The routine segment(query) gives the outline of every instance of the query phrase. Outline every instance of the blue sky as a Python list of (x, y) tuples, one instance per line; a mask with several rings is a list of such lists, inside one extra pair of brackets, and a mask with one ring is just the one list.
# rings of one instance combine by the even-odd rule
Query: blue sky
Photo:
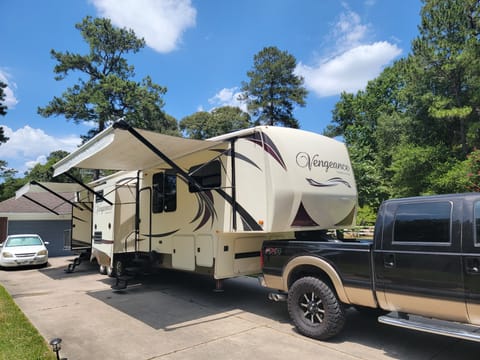
[(7, 115), (0, 118), (0, 123), (10, 140), (0, 146), (0, 159), (4, 160), (21, 175), (37, 162), (43, 163), (47, 155), (56, 150), (73, 151), (80, 142), (79, 136), (88, 132), (88, 124), (76, 124), (61, 117), (44, 118), (37, 114), (37, 108), (45, 106), (55, 96), (59, 96), (81, 76), (77, 73), (72, 74), (64, 81), (55, 81), (53, 70), (56, 63), (50, 56), (50, 50), (86, 54), (89, 49), (75, 26), (87, 15), (95, 17), (109, 17), (114, 25), (133, 29), (138, 37), (143, 37), (148, 45), (140, 52), (128, 57), (129, 63), (134, 66), (138, 80), (148, 75), (158, 84), (167, 87), (164, 110), (179, 120), (200, 110), (208, 111), (216, 107), (227, 105), (245, 106), (236, 100), (242, 81), (248, 81), (246, 73), (252, 68), (254, 55), (267, 46), (275, 46), (292, 54), (297, 60), (297, 73), (303, 76), (309, 93), (306, 107), (294, 110), (302, 129), (321, 133), (331, 121), (333, 108), (342, 91), (355, 92), (362, 89), (387, 66), (410, 53), (412, 40), (419, 34), (421, 0), (241, 0), (44, 0), (2, 0), (0, 4), (1, 22), (0, 79), (7, 84), (6, 95)]

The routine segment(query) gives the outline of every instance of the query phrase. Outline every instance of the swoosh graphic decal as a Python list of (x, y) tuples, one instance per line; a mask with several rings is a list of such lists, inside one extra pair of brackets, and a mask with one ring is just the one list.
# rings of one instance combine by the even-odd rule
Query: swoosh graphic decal
[(200, 207), (200, 203), (202, 203), (201, 207), (203, 208), (203, 217), (199, 224), (198, 225), (194, 230), (195, 231), (199, 229), (205, 225), (210, 219), (211, 221), (211, 228), (213, 227), (214, 219), (216, 219), (216, 214), (214, 206), (214, 202), (213, 195), (210, 191), (205, 191), (200, 194), (200, 198), (203, 198), (204, 202), (198, 202)]
[[(198, 210), (194, 218), (190, 223), (192, 223), (202, 217), (202, 219), (194, 231), (198, 230), (210, 220), (212, 228), (214, 221), (217, 217), (212, 191), (209, 190), (196, 193), (198, 206)], [(237, 202), (236, 204), (237, 214), (239, 214), (244, 225), (244, 229), (248, 231), (259, 231), (263, 230), (262, 228), (248, 212)], [(222, 189), (217, 188), (212, 190), (217, 193), (233, 207), (233, 198)], [(188, 179), (183, 178), (179, 173), (178, 177), (188, 185)]]
[[(214, 200), (212, 192), (209, 190), (195, 193), (198, 208), (196, 213), (194, 217), (190, 222), (191, 224), (200, 219), (201, 218), (199, 223), (193, 231), (196, 231), (205, 225), (210, 220), (212, 229), (215, 219), (217, 218), (217, 214), (215, 209)], [(179, 175), (179, 179), (188, 185), (189, 181), (181, 176)]]
[[(247, 210), (243, 208), (240, 204), (237, 203), (237, 212), (240, 216), (245, 230), (250, 231), (259, 231), (263, 230), (263, 229), (248, 212)], [(229, 195), (224, 191), (221, 189), (215, 189), (216, 192), (221, 196), (232, 206), (233, 206), (233, 200), (230, 195)]]
[[(236, 152), (235, 154), (235, 158), (246, 162), (255, 167), (259, 170), (262, 171), (262, 170), (255, 162), (244, 155), (240, 153)], [(226, 151), (218, 150), (215, 149), (211, 151), (222, 153), (227, 156), (231, 156), (231, 149), (225, 152)]]
[(192, 223), (199, 219), (201, 216), (204, 210), (204, 207), (197, 193), (195, 193), (197, 201), (198, 207), (196, 215), (194, 217), (190, 223)]
[(345, 180), (339, 177), (335, 177), (330, 179), (329, 179), (325, 182), (319, 182), (315, 180), (310, 178), (306, 178), (307, 182), (311, 185), (315, 187), (327, 187), (336, 186), (342, 184), (348, 187), (349, 188), (351, 188), (351, 185)]
[(261, 136), (260, 138), (260, 133), (254, 133), (254, 134), (244, 138), (260, 146), (262, 146), (265, 151), (271, 156), (287, 171), (287, 167), (278, 149), (272, 140), (264, 133), (262, 133), (263, 137), (263, 142)]

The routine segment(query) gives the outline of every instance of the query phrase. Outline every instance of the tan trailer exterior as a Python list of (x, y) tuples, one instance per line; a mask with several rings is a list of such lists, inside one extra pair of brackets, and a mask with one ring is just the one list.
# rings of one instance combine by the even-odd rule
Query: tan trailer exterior
[(136, 192), (137, 176), (136, 172), (127, 172), (121, 171), (112, 175), (99, 179), (91, 184), (95, 194), (100, 194), (104, 197), (94, 196), (93, 208), (92, 245), (92, 251), (91, 260), (95, 259), (99, 265), (100, 272), (111, 275), (114, 275), (114, 254), (133, 253), (136, 251), (136, 238), (135, 225), (136, 203)]
[[(101, 211), (94, 210), (94, 231), (102, 231), (102, 240), (110, 238), (113, 243), (112, 266), (117, 262), (128, 263), (132, 254), (148, 257), (153, 264), (162, 267), (205, 273), (217, 279), (261, 272), (260, 253), (262, 242), (267, 239), (291, 239), (299, 232), (348, 227), (354, 224), (357, 204), (357, 194), (355, 181), (347, 150), (343, 143), (314, 133), (294, 129), (264, 126), (243, 130), (204, 141), (185, 139), (125, 127), (108, 128), (54, 166), (56, 176), (75, 167), (138, 171), (138, 192), (135, 197), (135, 205), (131, 204), (131, 187), (109, 193), (113, 204), (128, 203), (129, 215), (134, 207), (137, 220), (123, 222), (135, 225), (135, 238), (121, 239), (128, 231), (120, 231), (116, 222), (108, 229), (108, 207)], [(100, 251), (101, 247), (94, 242), (94, 248)]]

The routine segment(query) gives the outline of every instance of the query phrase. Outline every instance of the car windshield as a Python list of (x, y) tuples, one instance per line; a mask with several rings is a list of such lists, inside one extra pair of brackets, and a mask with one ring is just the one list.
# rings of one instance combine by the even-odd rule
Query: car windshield
[(24, 237), (16, 237), (8, 238), (5, 246), (8, 247), (21, 246), (25, 246), (42, 245), (42, 242), (40, 238), (36, 236), (26, 236)]

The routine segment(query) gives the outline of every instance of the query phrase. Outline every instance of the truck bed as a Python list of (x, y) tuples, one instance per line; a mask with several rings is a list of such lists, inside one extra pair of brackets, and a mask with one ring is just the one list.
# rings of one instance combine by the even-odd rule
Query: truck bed
[[(346, 241), (327, 241), (324, 239), (304, 238), (300, 240), (270, 240), (264, 242), (262, 252), (264, 259), (263, 273), (266, 275), (281, 276), (284, 270), (284, 266), (297, 257), (310, 257), (319, 258), (325, 261), (334, 268), (341, 277), (343, 284), (347, 287), (352, 287), (372, 291), (371, 270), (371, 249), (372, 245), (370, 241), (354, 241), (350, 240)], [(308, 272), (308, 265), (304, 265), (296, 271), (291, 274), (288, 283), (291, 284), (299, 276), (299, 272)]]

